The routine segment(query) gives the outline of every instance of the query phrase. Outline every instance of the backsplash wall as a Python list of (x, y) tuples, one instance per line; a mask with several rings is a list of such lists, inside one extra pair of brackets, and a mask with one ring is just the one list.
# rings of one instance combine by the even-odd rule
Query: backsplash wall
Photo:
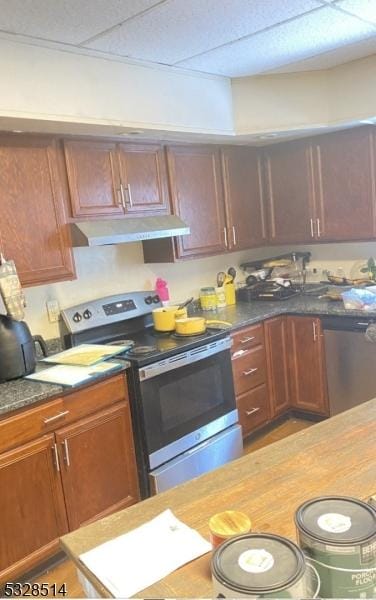
[[(322, 270), (327, 269), (336, 272), (338, 268), (342, 268), (347, 276), (351, 276), (351, 271), (356, 261), (364, 262), (371, 256), (376, 256), (376, 241), (363, 243), (329, 244), (306, 246), (264, 248), (172, 264), (144, 264), (143, 260), (142, 247), (140, 243), (92, 248), (78, 248), (74, 250), (77, 274), (76, 280), (25, 289), (27, 304), (25, 319), (29, 325), (33, 334), (41, 334), (47, 339), (59, 336), (58, 324), (49, 322), (46, 309), (46, 300), (57, 299), (63, 308), (95, 298), (127, 291), (153, 289), (157, 277), (161, 276), (168, 281), (171, 299), (182, 300), (192, 295), (197, 297), (200, 287), (207, 285), (214, 285), (217, 271), (233, 266), (237, 267), (243, 261), (276, 255), (295, 249), (309, 251), (313, 254), (309, 268), (318, 268), (317, 275), (309, 278), (317, 280), (322, 278)], [(244, 274), (239, 273), (238, 281), (244, 280)]]

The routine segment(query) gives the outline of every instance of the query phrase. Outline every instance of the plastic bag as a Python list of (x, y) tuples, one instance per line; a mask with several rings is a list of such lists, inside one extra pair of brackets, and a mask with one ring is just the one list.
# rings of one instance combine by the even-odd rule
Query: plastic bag
[(376, 311), (376, 288), (374, 285), (373, 288), (364, 288), (360, 289), (356, 288), (352, 288), (341, 294), (344, 303), (345, 309), (351, 309), (369, 311)]
[(24, 307), (26, 306), (25, 297), (21, 287), (14, 261), (10, 260), (6, 260), (2, 254), (0, 256), (0, 292), (8, 315), (16, 320), (21, 321), (25, 317)]

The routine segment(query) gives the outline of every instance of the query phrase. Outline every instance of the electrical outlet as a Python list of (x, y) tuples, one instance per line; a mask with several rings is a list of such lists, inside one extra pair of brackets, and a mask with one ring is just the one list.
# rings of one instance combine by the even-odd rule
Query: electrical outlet
[(60, 309), (59, 302), (55, 299), (51, 299), (46, 302), (47, 309), (49, 321), (52, 323), (58, 321), (60, 317)]

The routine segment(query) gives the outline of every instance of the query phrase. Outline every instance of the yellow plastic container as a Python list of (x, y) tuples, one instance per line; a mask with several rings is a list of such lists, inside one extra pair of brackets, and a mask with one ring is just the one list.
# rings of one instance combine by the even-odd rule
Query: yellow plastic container
[(236, 298), (235, 287), (234, 283), (228, 283), (224, 285), (225, 291), (226, 305), (232, 305), (236, 304)]

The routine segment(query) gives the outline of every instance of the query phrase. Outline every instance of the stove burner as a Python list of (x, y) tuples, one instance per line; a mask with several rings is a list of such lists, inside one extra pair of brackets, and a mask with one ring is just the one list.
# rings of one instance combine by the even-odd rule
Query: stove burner
[(143, 346), (135, 346), (128, 352), (128, 356), (137, 356), (146, 355), (153, 352), (157, 350), (157, 347), (152, 345), (147, 345)]
[(135, 344), (136, 343), (132, 340), (126, 339), (119, 339), (121, 340), (116, 340), (108, 342), (107, 345), (122, 346), (127, 346), (128, 348), (132, 348)]

